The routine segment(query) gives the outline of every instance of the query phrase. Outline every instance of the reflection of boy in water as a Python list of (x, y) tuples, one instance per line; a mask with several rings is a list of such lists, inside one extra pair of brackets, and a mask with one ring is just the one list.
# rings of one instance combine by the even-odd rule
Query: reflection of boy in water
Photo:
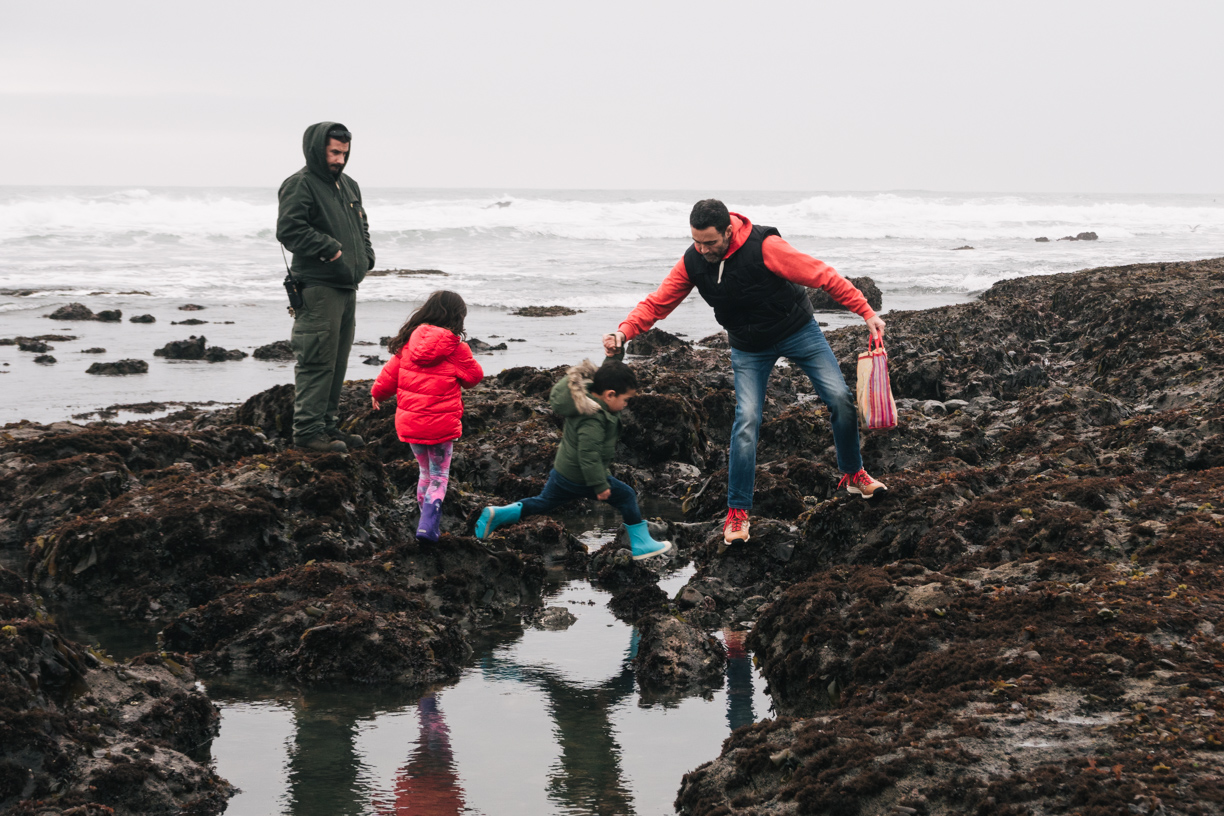
[(464, 794), (455, 771), (452, 751), (449, 741), (449, 732), (433, 694), (419, 699), (420, 730), (415, 749), (408, 763), (401, 769), (396, 778), (394, 814), (398, 816), (456, 816), (464, 811)]

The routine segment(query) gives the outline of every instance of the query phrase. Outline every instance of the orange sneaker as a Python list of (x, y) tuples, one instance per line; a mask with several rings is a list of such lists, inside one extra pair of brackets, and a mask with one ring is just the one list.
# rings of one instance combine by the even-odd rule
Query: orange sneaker
[(845, 487), (849, 493), (861, 496), (865, 499), (869, 499), (877, 494), (884, 494), (887, 490), (887, 486), (872, 477), (864, 469), (860, 469), (856, 474), (844, 474), (838, 484), (838, 489)]
[(750, 538), (748, 514), (746, 510), (738, 508), (729, 508), (724, 525), (724, 541), (729, 544), (738, 541), (746, 541)]

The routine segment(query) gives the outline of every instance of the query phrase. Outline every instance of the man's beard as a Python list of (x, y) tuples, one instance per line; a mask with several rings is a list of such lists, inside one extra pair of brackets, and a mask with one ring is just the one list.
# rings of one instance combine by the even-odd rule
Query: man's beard
[(337, 177), (342, 173), (343, 169), (343, 165), (329, 165), (329, 171), (333, 177)]

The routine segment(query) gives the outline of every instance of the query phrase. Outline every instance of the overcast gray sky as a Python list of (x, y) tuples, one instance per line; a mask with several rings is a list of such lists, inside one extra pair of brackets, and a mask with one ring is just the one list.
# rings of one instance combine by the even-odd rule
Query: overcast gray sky
[(924, 189), (957, 191), (1224, 192), (1224, 163), (1221, 159), (1224, 4), (1221, 0), (968, 2), (899, 0), (872, 2), (580, 2), (572, 0), (381, 2), (127, 2), (4, 2), (0, 35), (0, 103), (11, 145), (0, 184), (273, 186), (301, 165), (300, 138), (306, 124), (327, 119), (342, 121), (355, 132), (351, 172), (364, 186), (832, 190)]

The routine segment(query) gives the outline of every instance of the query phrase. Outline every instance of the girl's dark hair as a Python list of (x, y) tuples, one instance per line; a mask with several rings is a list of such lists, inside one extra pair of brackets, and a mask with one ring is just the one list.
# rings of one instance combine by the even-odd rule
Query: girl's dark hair
[(462, 337), (466, 337), (464, 323), (467, 313), (467, 307), (461, 296), (454, 292), (445, 289), (433, 292), (420, 307), (411, 315), (387, 346), (391, 354), (399, 354), (410, 338), (414, 329), (423, 324), (433, 325), (449, 330)]

